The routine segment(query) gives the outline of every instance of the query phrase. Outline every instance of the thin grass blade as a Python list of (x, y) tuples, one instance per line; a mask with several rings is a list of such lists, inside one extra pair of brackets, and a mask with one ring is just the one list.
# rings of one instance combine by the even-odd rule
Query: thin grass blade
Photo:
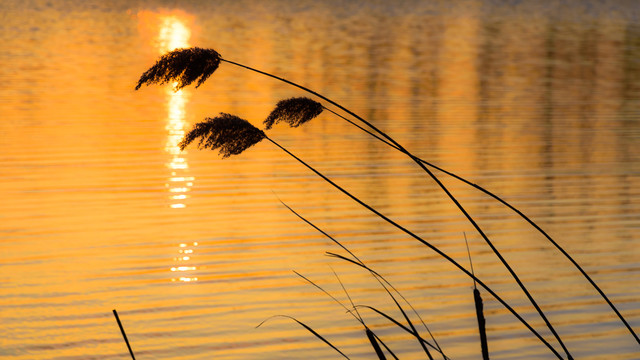
[(382, 345), (387, 351), (395, 360), (399, 360), (399, 359), (396, 355), (385, 343), (381, 338), (374, 333), (372, 331), (372, 333), (375, 337), (377, 339), (378, 343)]
[[(417, 330), (408, 316), (402, 307), (393, 295), (385, 285), (385, 284), (379, 281), (379, 282), (383, 288), (392, 299), (396, 306), (402, 314), (405, 320), (411, 329), (414, 334), (419, 334)], [(375, 272), (367, 266), (362, 263), (359, 263), (345, 257), (338, 255), (339, 254), (328, 253), (332, 256), (352, 263), (361, 267), (367, 270), (375, 276), (381, 276)], [(430, 360), (433, 360), (433, 358), (429, 351), (423, 343), (420, 340), (419, 342), (421, 346)]]
[[(398, 327), (416, 338), (427, 346), (431, 347), (435, 351), (440, 352), (440, 350), (428, 341), (420, 336), (420, 335), (414, 332), (409, 328), (404, 325), (389, 315), (371, 306), (365, 305), (356, 305), (357, 307), (369, 309), (384, 317)], [(450, 358), (443, 354), (444, 360), (450, 360)]]
[(357, 319), (360, 323), (364, 325), (364, 323), (362, 319), (359, 315), (353, 313), (353, 311), (348, 308), (341, 302), (327, 291), (323, 288), (311, 280), (294, 270), (293, 271), (294, 273), (321, 291), (328, 296), (342, 307), (349, 313)]
[(385, 356), (376, 339), (376, 338), (373, 333), (369, 328), (366, 328), (365, 332), (369, 340), (377, 355), (379, 360), (386, 360), (386, 356)]
[(255, 327), (257, 328), (259, 327), (269, 320), (276, 317), (282, 317), (290, 319), (296, 322), (307, 330), (319, 339), (328, 345), (340, 354), (347, 359), (349, 359), (350, 358), (346, 355), (330, 342), (325, 338), (310, 327), (309, 326), (293, 317), (286, 315), (275, 315), (265, 320)]
[[(331, 257), (331, 255), (353, 263), (364, 268), (370, 272), (383, 287), (382, 281), (392, 288), (403, 300), (411, 309), (412, 311), (418, 318), (426, 330), (436, 346), (439, 352), (445, 357), (444, 353), (428, 327), (422, 318), (416, 310), (404, 296), (383, 276), (367, 266), (356, 255), (340, 242), (314, 224), (298, 213), (281, 200), (278, 200), (290, 211), (295, 215), (339, 246), (354, 258), (355, 262), (338, 254), (328, 253)], [(428, 349), (424, 348), (424, 344), (423, 346), (425, 353), (428, 353)]]

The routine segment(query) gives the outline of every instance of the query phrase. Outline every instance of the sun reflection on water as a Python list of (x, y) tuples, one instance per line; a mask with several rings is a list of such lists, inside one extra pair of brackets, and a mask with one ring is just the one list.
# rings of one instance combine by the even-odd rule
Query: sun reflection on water
[[(175, 84), (171, 84), (166, 87), (167, 122), (166, 127), (168, 135), (165, 150), (169, 155), (169, 160), (167, 164), (170, 174), (165, 185), (169, 193), (169, 208), (178, 210), (186, 208), (190, 190), (196, 179), (188, 174), (189, 166), (186, 158), (178, 145), (184, 135), (187, 124), (185, 120), (186, 114), (186, 105), (189, 99), (188, 93), (183, 90), (174, 91)], [(160, 53), (164, 54), (175, 49), (189, 47), (189, 40), (191, 32), (186, 24), (187, 15), (180, 13), (152, 13), (146, 12), (139, 15), (143, 21), (151, 21), (159, 27), (158, 37), (153, 40)], [(179, 274), (181, 276), (174, 276), (171, 281), (190, 282), (198, 281), (198, 277), (190, 276), (190, 272), (197, 270), (196, 266), (191, 265), (194, 249), (199, 245), (195, 242), (191, 244), (182, 243), (178, 245), (178, 256), (174, 258), (175, 266), (170, 268), (171, 272)]]

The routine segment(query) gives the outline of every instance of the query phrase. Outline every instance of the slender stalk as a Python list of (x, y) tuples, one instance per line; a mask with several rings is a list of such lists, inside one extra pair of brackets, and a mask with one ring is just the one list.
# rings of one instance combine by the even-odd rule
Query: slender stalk
[(399, 360), (399, 359), (395, 354), (382, 340), (379, 336), (372, 332), (371, 333), (377, 340), (388, 352), (395, 360)]
[[(486, 330), (486, 322), (483, 311), (483, 303), (480, 292), (477, 288), (476, 282), (474, 281), (474, 286), (473, 293), (476, 312), (479, 330), (483, 360), (489, 360), (488, 344)], [(475, 274), (471, 257), (469, 246), (467, 239), (466, 234), (464, 234), (465, 243), (467, 248), (469, 261), (472, 274), (476, 275)]]
[(344, 111), (364, 124), (380, 135), (392, 144), (394, 144), (398, 150), (408, 156), (429, 175), (463, 214), (489, 246), (511, 275), (534, 307), (567, 355), (569, 359), (573, 359), (570, 353), (554, 328), (542, 310), (519, 277), (507, 262), (480, 227), (465, 209), (453, 195), (435, 175), (434, 173), (421, 162), (416, 160), (414, 156), (392, 138), (384, 132), (380, 130), (372, 124), (346, 108), (332, 100), (314, 91), (285, 79), (247, 66), (224, 59), (221, 60), (262, 74), (285, 82), (308, 92), (328, 102)]
[(510, 306), (483, 282), (472, 274), (458, 263), (452, 258), (431, 244), (397, 223), (362, 201), (338, 185), (334, 182), (273, 140), (265, 135), (265, 139), (269, 141), (319, 176), (324, 180), (365, 208), (397, 228), (430, 248), (455, 266), (478, 283), (504, 306), (515, 316), (560, 359), (563, 359), (561, 355)]
[(113, 308), (113, 313), (116, 319), (118, 325), (120, 329), (132, 359), (135, 360), (135, 357), (129, 342), (122, 324), (119, 318), (117, 311)]
[(376, 338), (372, 331), (368, 328), (367, 327), (365, 331), (367, 336), (379, 359), (380, 360), (386, 360), (386, 358), (378, 343), (377, 342)]
[(488, 344), (487, 340), (486, 327), (486, 322), (483, 313), (483, 303), (480, 292), (477, 288), (474, 288), (473, 292), (477, 318), (478, 322), (479, 331), (481, 340), (481, 348), (483, 360), (489, 360)]

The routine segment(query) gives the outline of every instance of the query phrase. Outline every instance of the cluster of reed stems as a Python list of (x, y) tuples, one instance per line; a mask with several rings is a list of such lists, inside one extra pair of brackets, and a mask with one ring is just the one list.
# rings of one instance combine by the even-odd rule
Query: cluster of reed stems
[[(176, 90), (195, 82), (197, 88), (217, 70), (222, 61), (284, 82), (308, 93), (328, 105), (306, 97), (296, 97), (280, 101), (264, 122), (265, 130), (269, 130), (276, 123), (283, 122), (292, 127), (297, 127), (315, 118), (325, 110), (361, 130), (411, 159), (451, 200), (490, 248), (518, 285), (554, 337), (562, 352), (552, 345), (505, 301), (473, 273), (438, 248), (377, 210), (352, 194), (271, 138), (266, 133), (240, 117), (224, 113), (196, 124), (185, 136), (180, 144), (181, 150), (198, 139), (198, 148), (218, 150), (223, 157), (239, 154), (256, 143), (266, 140), (306, 167), (335, 188), (378, 217), (428, 247), (472, 279), (474, 283), (473, 293), (478, 321), (483, 359), (489, 358), (482, 299), (477, 284), (510, 312), (559, 359), (573, 359), (571, 353), (555, 328), (520, 278), (474, 219), (435, 174), (434, 170), (458, 180), (488, 195), (520, 216), (539, 232), (561, 253), (566, 257), (599, 294), (628, 330), (640, 346), (640, 339), (624, 317), (603, 291), (579, 264), (556, 241), (531, 219), (499, 196), (476, 184), (414, 155), (379, 128), (338, 103), (308, 88), (278, 76), (226, 59), (213, 49), (189, 48), (174, 50), (160, 57), (154, 65), (141, 75), (136, 90), (143, 85), (173, 83)], [(386, 279), (366, 265), (345, 247), (285, 204), (288, 209), (347, 251), (351, 258), (332, 253), (330, 255), (366, 269), (374, 276), (391, 297), (402, 313), (407, 326), (376, 309), (351, 303), (351, 308), (341, 305), (363, 325), (366, 335), (379, 359), (385, 358), (383, 347), (392, 358), (397, 358), (381, 339), (370, 330), (358, 312), (358, 308), (367, 308), (379, 314), (416, 338), (429, 359), (433, 359), (429, 348), (448, 359), (433, 337), (430, 342), (422, 338), (394, 295), (402, 297)], [(296, 319), (291, 318), (347, 358), (341, 351), (310, 327)], [(308, 279), (302, 278), (317, 286)]]

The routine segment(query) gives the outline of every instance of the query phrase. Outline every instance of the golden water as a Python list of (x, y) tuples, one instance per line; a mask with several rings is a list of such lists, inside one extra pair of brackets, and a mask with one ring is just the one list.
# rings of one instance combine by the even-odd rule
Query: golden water
[[(286, 77), (321, 92), (376, 124), (414, 153), (498, 193), (539, 223), (585, 267), (635, 328), (640, 332), (640, 175), (638, 143), (640, 138), (640, 8), (632, 2), (536, 5), (533, 1), (510, 6), (477, 1), (438, 4), (423, 2), (293, 2), (221, 1), (167, 6), (164, 1), (9, 1), (0, 3), (0, 115), (0, 189), (0, 357), (16, 359), (125, 359), (129, 356), (111, 311), (117, 308), (138, 359), (332, 359), (340, 356), (294, 322), (277, 316), (256, 330), (255, 325), (274, 315), (290, 315), (311, 326), (355, 360), (374, 357), (361, 326), (334, 301), (295, 275), (293, 269), (320, 284), (346, 305), (350, 304), (333, 272), (337, 274), (355, 303), (373, 306), (401, 318), (390, 299), (371, 276), (352, 265), (324, 256), (325, 251), (344, 252), (280, 205), (280, 199), (344, 244), (393, 283), (419, 312), (451, 359), (478, 359), (480, 354), (470, 280), (427, 248), (379, 220), (268, 143), (260, 143), (243, 154), (223, 161), (214, 152), (176, 149), (181, 136), (194, 122), (224, 111), (260, 124), (279, 99), (305, 95), (294, 88), (225, 63), (202, 87), (173, 92), (170, 85), (132, 90), (139, 76), (165, 51), (188, 46), (213, 47), (226, 58)], [(382, 212), (467, 265), (464, 233), (469, 238), (475, 271), (555, 345), (552, 337), (481, 238), (416, 165), (328, 113), (296, 130), (277, 125), (268, 135)], [(535, 231), (489, 198), (437, 172), (478, 221), (533, 293), (577, 359), (639, 359), (640, 347), (585, 280)], [(554, 356), (490, 296), (483, 292), (491, 359), (550, 359)], [(425, 358), (418, 345), (400, 330), (369, 311), (360, 310), (367, 323), (403, 359)]]

